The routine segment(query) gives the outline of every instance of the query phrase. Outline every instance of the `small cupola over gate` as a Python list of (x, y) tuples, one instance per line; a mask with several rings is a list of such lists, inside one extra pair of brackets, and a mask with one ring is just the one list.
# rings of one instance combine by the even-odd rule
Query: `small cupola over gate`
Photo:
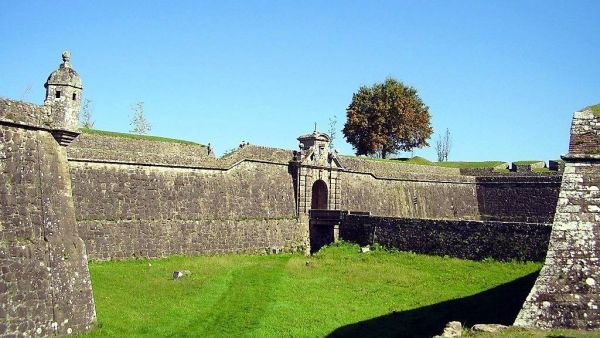
[[(296, 190), (296, 203), (298, 216), (307, 215), (309, 210), (312, 208), (336, 210), (340, 209), (340, 200), (339, 171), (343, 169), (338, 157), (337, 151), (330, 150), (330, 139), (329, 135), (317, 131), (316, 126), (313, 133), (298, 137), (299, 145), (299, 150), (294, 152), (294, 157), (291, 163), (295, 171), (294, 183)], [(319, 201), (312, 201), (318, 195)]]

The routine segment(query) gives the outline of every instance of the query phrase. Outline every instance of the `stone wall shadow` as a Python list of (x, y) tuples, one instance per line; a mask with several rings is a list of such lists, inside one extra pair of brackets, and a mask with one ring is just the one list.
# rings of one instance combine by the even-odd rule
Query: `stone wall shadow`
[(460, 321), (464, 327), (470, 327), (475, 324), (482, 323), (494, 323), (508, 325), (512, 325), (539, 273), (538, 271), (510, 282), (474, 295), (401, 312), (394, 312), (383, 316), (344, 326), (333, 331), (326, 337), (405, 337), (414, 338), (425, 337), (429, 338), (442, 332), (447, 322), (452, 321)]

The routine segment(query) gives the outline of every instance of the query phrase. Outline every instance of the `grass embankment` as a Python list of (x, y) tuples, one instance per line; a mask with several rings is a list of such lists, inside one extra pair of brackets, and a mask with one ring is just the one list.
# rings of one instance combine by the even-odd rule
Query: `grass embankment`
[(594, 105), (586, 107), (584, 110), (589, 109), (591, 110), (594, 115), (599, 116), (600, 116), (600, 104), (596, 104), (598, 105)]
[(491, 167), (495, 167), (499, 165), (503, 164), (506, 162), (498, 161), (492, 161), (470, 162), (456, 162), (449, 161), (445, 162), (436, 162), (436, 166), (455, 168), (476, 168)]
[(452, 168), (473, 168), (494, 167), (502, 164), (506, 162), (500, 161), (480, 161), (476, 162), (456, 161), (434, 162), (430, 161), (425, 158), (418, 156), (416, 156), (409, 159), (386, 159), (366, 157), (359, 157), (357, 158), (373, 161), (387, 162), (396, 163), (411, 164), (433, 166)]
[(176, 139), (156, 136), (143, 135), (117, 132), (107, 131), (95, 129), (83, 128), (79, 128), (82, 133), (108, 136), (129, 138), (132, 139), (146, 140), (155, 141), (175, 143), (195, 145), (204, 146), (194, 142)]
[[(90, 268), (100, 328), (85, 337), (132, 337), (137, 336), (160, 337), (278, 337), (375, 336), (430, 337), (441, 332), (447, 321), (458, 320), (469, 325), (486, 322), (511, 323), (535, 280), (535, 272), (542, 266), (537, 263), (502, 263), (490, 261), (479, 262), (398, 252), (376, 251), (360, 255), (357, 245), (343, 244), (326, 248), (310, 258), (299, 255), (248, 256), (178, 257), (156, 260), (135, 260), (115, 262), (91, 263)], [(170, 279), (174, 270), (190, 270), (192, 274), (176, 281)]]
[(537, 160), (525, 160), (521, 161), (518, 161), (512, 162), (516, 165), (529, 165), (539, 163), (545, 161)]

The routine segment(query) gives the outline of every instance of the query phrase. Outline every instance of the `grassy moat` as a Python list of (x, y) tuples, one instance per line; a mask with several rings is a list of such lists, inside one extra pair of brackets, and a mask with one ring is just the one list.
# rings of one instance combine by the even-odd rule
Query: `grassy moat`
[[(541, 267), (540, 263), (504, 263), (492, 261), (477, 262), (457, 259), (378, 250), (361, 254), (358, 246), (344, 243), (323, 249), (311, 258), (296, 254), (264, 256), (247, 256), (237, 255), (202, 257), (176, 257), (165, 259), (91, 263), (90, 268), (98, 317), (98, 329), (84, 337), (306, 337), (430, 337), (441, 332), (446, 322), (457, 319), (467, 326), (479, 323), (511, 323), (515, 318)], [(175, 270), (189, 270), (191, 274), (172, 281), (171, 274)]]

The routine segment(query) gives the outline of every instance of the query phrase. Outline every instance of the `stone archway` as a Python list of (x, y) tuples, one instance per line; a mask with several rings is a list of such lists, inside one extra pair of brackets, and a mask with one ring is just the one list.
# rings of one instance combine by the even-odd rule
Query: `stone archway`
[(328, 189), (326, 184), (323, 180), (319, 180), (315, 181), (312, 187), (311, 209), (328, 209)]

